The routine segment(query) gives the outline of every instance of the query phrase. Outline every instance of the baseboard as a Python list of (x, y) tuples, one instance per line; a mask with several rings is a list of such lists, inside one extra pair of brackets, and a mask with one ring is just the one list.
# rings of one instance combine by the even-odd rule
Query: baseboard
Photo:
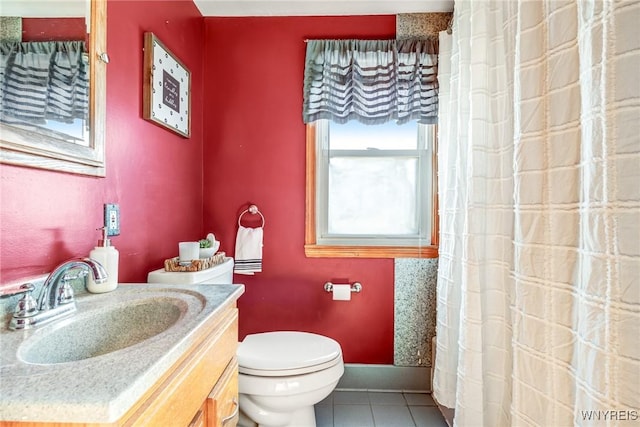
[(408, 367), (389, 365), (359, 364), (345, 364), (345, 372), (335, 389), (342, 390), (375, 390), (394, 391), (417, 392), (431, 392), (431, 367)]

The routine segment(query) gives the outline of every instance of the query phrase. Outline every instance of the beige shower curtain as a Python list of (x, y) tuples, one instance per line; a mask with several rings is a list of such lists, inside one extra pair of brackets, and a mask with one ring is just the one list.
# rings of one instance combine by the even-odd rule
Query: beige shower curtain
[(439, 138), (440, 256), (438, 276), (437, 349), (433, 392), (440, 403), (456, 409), (456, 426), (534, 426), (611, 425), (640, 420), (640, 86), (640, 1), (456, 1), (452, 37), (442, 33), (440, 47), (440, 133)]

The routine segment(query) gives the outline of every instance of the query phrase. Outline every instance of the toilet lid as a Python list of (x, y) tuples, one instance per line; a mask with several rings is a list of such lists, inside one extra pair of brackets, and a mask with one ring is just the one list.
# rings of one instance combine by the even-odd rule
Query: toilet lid
[(284, 371), (295, 370), (299, 373), (318, 370), (314, 368), (334, 365), (336, 359), (341, 358), (341, 347), (336, 341), (330, 338), (312, 333), (288, 331), (279, 331), (247, 335), (239, 345), (237, 352), (238, 363), (241, 372), (258, 371)]

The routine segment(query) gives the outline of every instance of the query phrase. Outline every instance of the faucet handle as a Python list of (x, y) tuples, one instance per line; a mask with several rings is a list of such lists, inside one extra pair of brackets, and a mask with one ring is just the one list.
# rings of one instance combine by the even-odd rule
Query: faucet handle
[(24, 294), (17, 304), (14, 310), (14, 317), (29, 317), (34, 315), (38, 312), (37, 305), (37, 301), (32, 297), (31, 292), (35, 289), (34, 285), (30, 283), (27, 283), (20, 286), (20, 288)]
[(6, 297), (10, 297), (22, 294), (33, 291), (35, 287), (32, 283), (25, 283), (18, 288), (12, 287), (13, 288), (4, 289), (0, 289), (0, 297), (2, 298)]
[(71, 278), (67, 279), (67, 277), (63, 278), (63, 282), (58, 291), (57, 299), (59, 304), (66, 304), (74, 301), (74, 293), (73, 289), (68, 280), (75, 280), (75, 278)]

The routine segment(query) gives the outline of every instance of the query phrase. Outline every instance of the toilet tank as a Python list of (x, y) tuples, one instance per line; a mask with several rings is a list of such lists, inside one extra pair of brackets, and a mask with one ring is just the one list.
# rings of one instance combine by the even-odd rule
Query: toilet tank
[(224, 262), (204, 270), (193, 272), (168, 272), (163, 269), (159, 269), (148, 273), (147, 283), (176, 284), (178, 285), (191, 284), (233, 284), (233, 272), (234, 260), (230, 257), (226, 257)]

